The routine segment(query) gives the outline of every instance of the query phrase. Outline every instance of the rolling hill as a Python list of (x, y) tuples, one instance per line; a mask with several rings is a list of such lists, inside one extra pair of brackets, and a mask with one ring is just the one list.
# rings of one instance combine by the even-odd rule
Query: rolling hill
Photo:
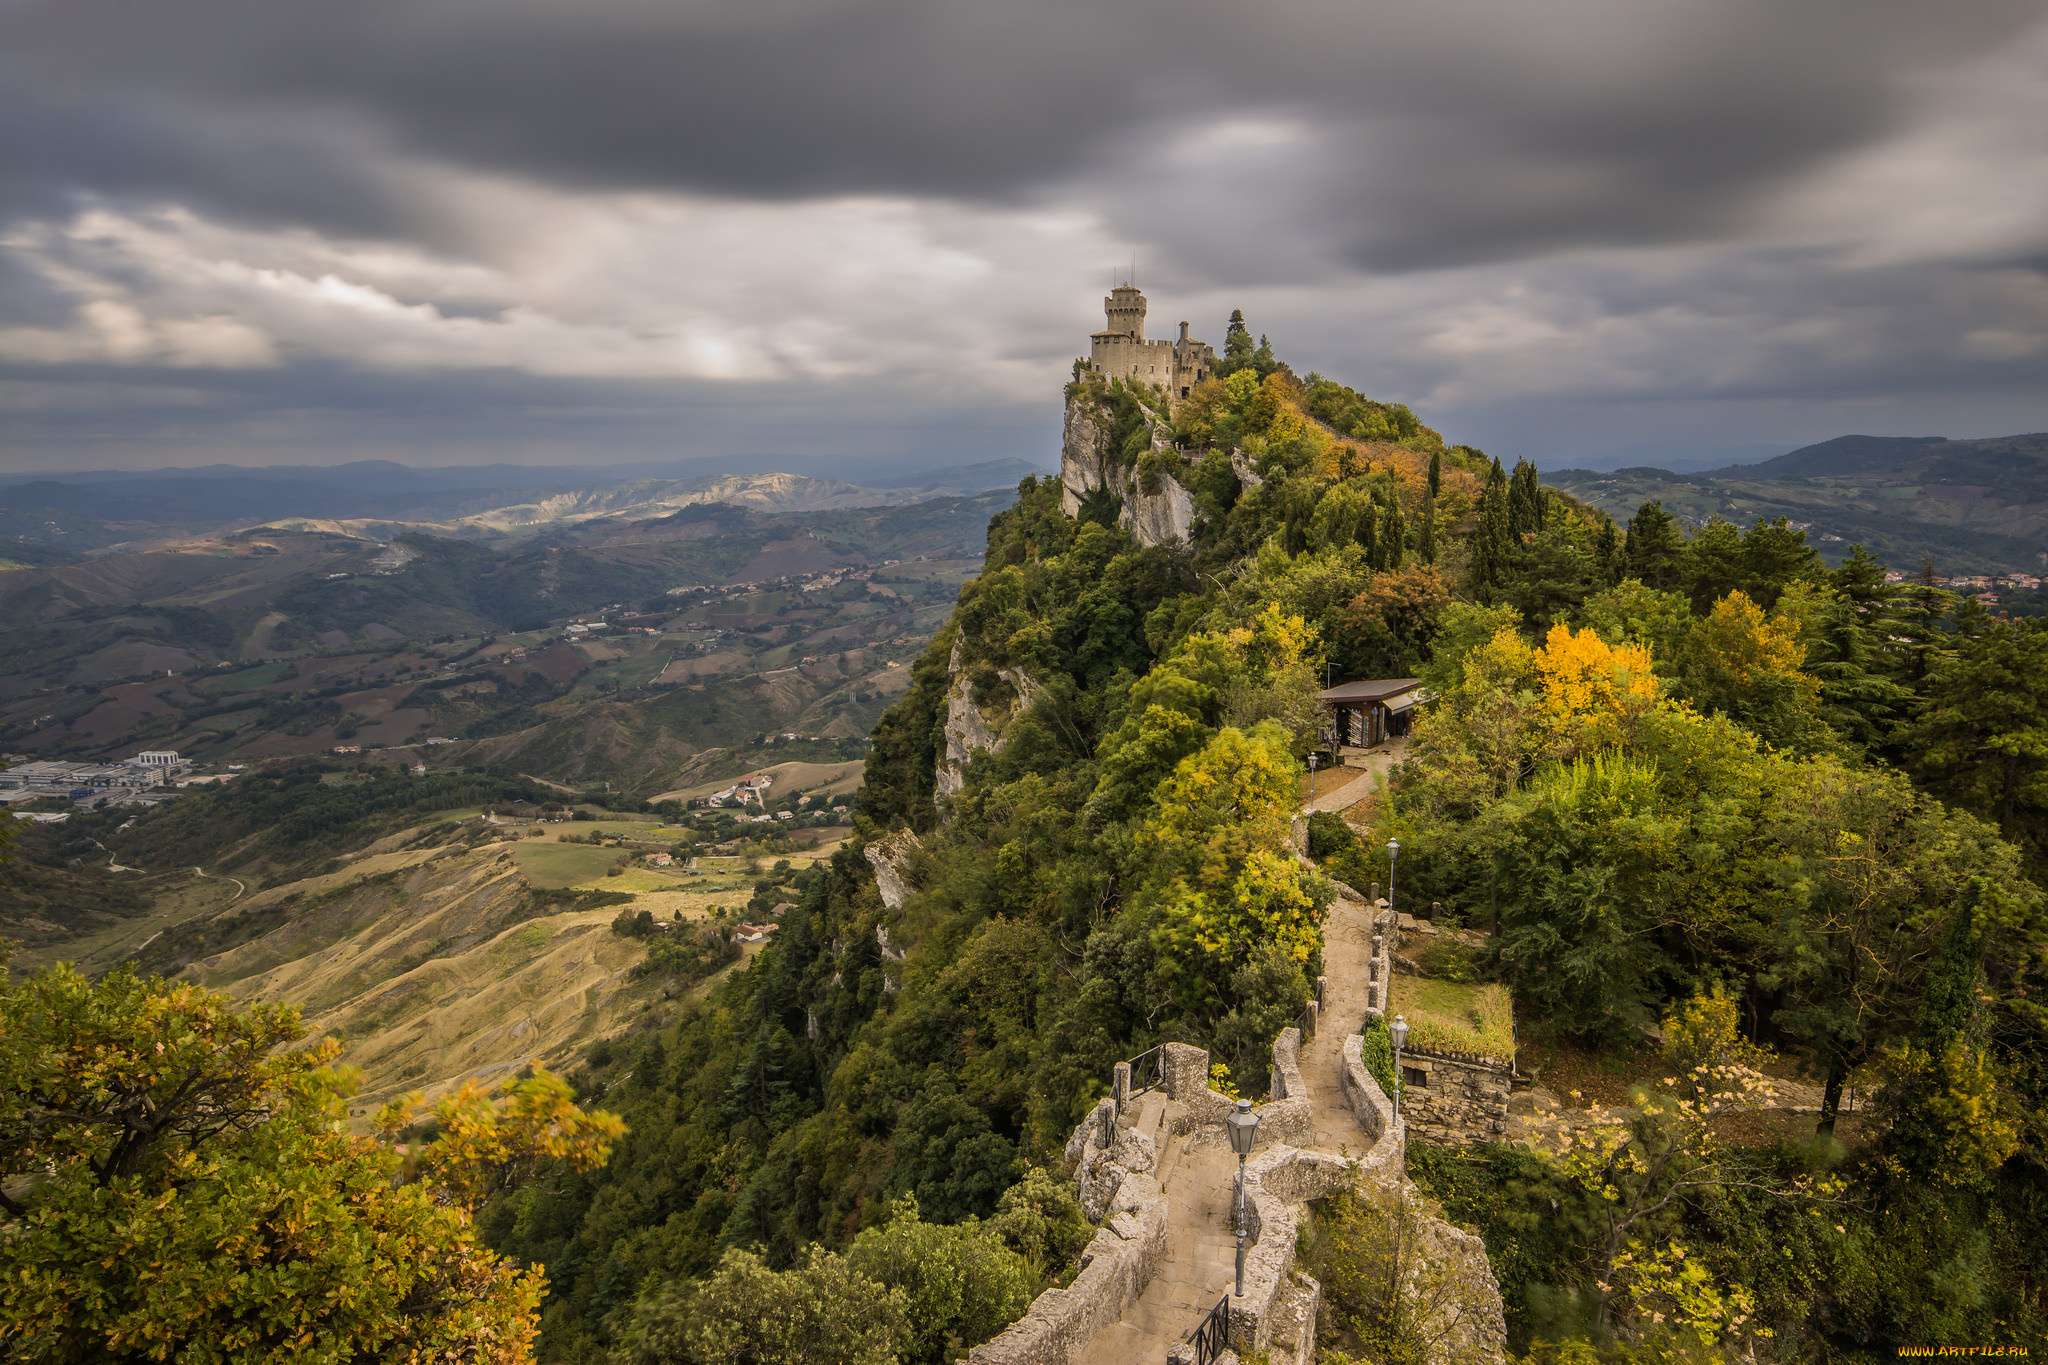
[(1683, 474), (1648, 467), (1608, 471), (1566, 470), (1546, 474), (1545, 480), (1623, 521), (1653, 498), (1691, 527), (1716, 516), (1743, 524), (1782, 516), (1809, 530), (1809, 539), (1830, 561), (1842, 559), (1854, 543), (1901, 569), (1930, 559), (1941, 573), (2038, 572), (2048, 561), (2048, 432), (1987, 439), (1846, 436), (1796, 450), (1759, 464)]

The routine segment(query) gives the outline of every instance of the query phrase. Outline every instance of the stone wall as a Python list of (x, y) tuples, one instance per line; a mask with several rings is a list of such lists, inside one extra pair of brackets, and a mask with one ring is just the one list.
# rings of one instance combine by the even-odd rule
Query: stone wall
[(1140, 1297), (1167, 1257), (1167, 1203), (1147, 1176), (1126, 1182), (1128, 1188), (1122, 1202), (1082, 1252), (1080, 1273), (1068, 1288), (1048, 1290), (1035, 1299), (1025, 1315), (1001, 1334), (969, 1351), (969, 1365), (1070, 1365), (1101, 1329), (1119, 1320)]
[(1450, 1146), (1497, 1142), (1505, 1132), (1514, 1070), (1512, 1063), (1470, 1054), (1439, 1053), (1410, 1047), (1402, 1052), (1400, 1062), (1406, 1079), (1403, 1089), (1404, 1118), (1417, 1136)]

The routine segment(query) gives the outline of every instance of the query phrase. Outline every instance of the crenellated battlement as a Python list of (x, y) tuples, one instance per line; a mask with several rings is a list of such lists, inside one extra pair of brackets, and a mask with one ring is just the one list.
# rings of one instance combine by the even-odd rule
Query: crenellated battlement
[(1090, 366), (1099, 374), (1162, 389), (1172, 402), (1188, 396), (1194, 386), (1214, 373), (1215, 353), (1210, 344), (1189, 338), (1189, 323), (1179, 323), (1179, 340), (1146, 340), (1145, 327), (1148, 305), (1144, 295), (1133, 284), (1117, 285), (1104, 300), (1106, 329), (1091, 336)]

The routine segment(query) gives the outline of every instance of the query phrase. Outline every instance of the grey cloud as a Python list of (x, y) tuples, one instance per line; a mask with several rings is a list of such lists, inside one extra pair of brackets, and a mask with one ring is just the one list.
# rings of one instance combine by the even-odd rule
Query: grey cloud
[(939, 467), (1013, 457), (1055, 465), (1060, 417), (1056, 405), (932, 404), (883, 386), (782, 385), (741, 388), (707, 383), (555, 380), (498, 372), (403, 374), (365, 371), (345, 364), (306, 362), (273, 372), (203, 371), (143, 382), (117, 367), (14, 367), (0, 364), (0, 405), (7, 413), (7, 438), (0, 450), (0, 473), (59, 472), (232, 464), (289, 465), (384, 459), (424, 465), (501, 463), (604, 466), (637, 461), (702, 463), (706, 469), (787, 469), (820, 474), (862, 466)]
[[(69, 90), (143, 90), (190, 107), (346, 115), (383, 124), (397, 145), (419, 154), (576, 185), (688, 189), (773, 198), (863, 191), (1009, 200), (1079, 182), (1096, 201), (1113, 205), (1131, 148), (1150, 149), (1231, 110), (1293, 111), (1319, 131), (1316, 159), (1298, 167), (1351, 263), (1385, 270), (1484, 261), (1587, 244), (1661, 242), (1726, 231), (1787, 178), (1885, 135), (1913, 114), (1906, 76), (1981, 55), (2041, 16), (2032, 0), (1975, 0), (1954, 4), (1692, 0), (1651, 7), (1611, 0), (1535, 5), (1486, 0), (1360, 5), (1045, 1), (1010, 7), (974, 0), (739, 1), (681, 6), (632, 0), (560, 4), (495, 0), (362, 0), (341, 6), (222, 0), (139, 6), (128, 0), (62, 0), (0, 18), (0, 44)], [(301, 210), (322, 220), (340, 206), (299, 198)], [(259, 199), (263, 175), (240, 189)]]

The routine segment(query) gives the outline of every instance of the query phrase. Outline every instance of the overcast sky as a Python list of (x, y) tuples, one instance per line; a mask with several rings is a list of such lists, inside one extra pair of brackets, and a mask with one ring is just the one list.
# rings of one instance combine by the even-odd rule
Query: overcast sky
[(1009, 456), (1056, 462), (1060, 385), (1133, 255), (1158, 336), (1184, 318), (1215, 344), (1234, 306), (1293, 364), (1409, 404), (1451, 438), (1551, 466), (1755, 459), (1844, 432), (1978, 436), (2048, 428), (2048, 9), (2038, 0), (1150, 0), (0, 0), (0, 471), (395, 458), (419, 464), (907, 454), (936, 465)]

